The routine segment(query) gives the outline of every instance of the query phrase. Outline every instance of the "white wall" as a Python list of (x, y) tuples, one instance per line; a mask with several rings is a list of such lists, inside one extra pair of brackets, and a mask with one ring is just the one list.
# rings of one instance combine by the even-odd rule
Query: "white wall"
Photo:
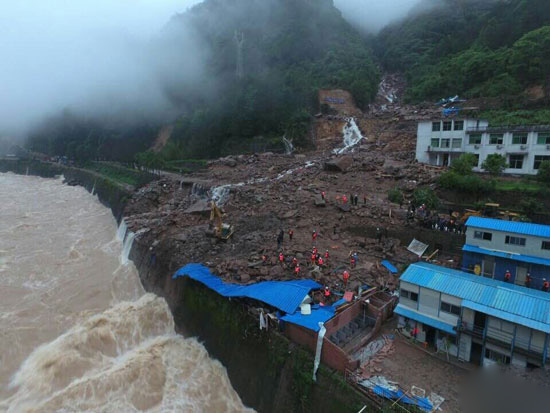
[[(541, 249), (542, 241), (550, 241), (550, 239), (543, 238), (527, 235), (496, 231), (468, 226), (466, 232), (466, 244), (477, 246), (481, 248), (515, 253), (550, 259), (550, 250), (545, 250)], [(526, 242), (525, 246), (506, 244), (505, 241), (507, 235), (517, 237), (526, 238)], [(492, 233), (492, 240), (490, 241), (474, 238), (475, 231), (480, 231)]]
[[(460, 131), (454, 131), (454, 123), (451, 131), (443, 131), (442, 123), (439, 131), (432, 131), (432, 122), (439, 120), (419, 122), (417, 129), (417, 136), (416, 159), (422, 163), (443, 166), (443, 154), (449, 154), (452, 159), (465, 152), (477, 154), (479, 158), (478, 167), (473, 169), (481, 172), (481, 165), (488, 155), (496, 153), (505, 156), (509, 164), (510, 154), (524, 154), (523, 168), (519, 169), (508, 168), (503, 172), (513, 174), (536, 174), (534, 167), (535, 156), (550, 156), (550, 145), (537, 143), (538, 132), (528, 132), (527, 145), (513, 144), (513, 132), (503, 132), (503, 145), (490, 144), (490, 133), (482, 132), (489, 126), (486, 120), (464, 119), (464, 128)], [(432, 147), (431, 142), (432, 138), (447, 139), (462, 139), (460, 148), (452, 148)], [(480, 133), (482, 137), (480, 144), (470, 144), (469, 137), (470, 133)], [(462, 121), (462, 119), (441, 119), (440, 122), (447, 121)], [(480, 132), (471, 132), (467, 130), (477, 128)]]

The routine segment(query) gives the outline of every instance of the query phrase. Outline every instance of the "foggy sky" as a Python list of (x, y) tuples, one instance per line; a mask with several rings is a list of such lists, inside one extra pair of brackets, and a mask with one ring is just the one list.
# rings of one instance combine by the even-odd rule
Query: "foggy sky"
[(199, 0), (25, 0), (0, 1), (0, 130), (10, 133), (21, 133), (34, 122), (68, 107), (76, 111), (98, 113), (125, 109), (162, 110), (166, 104), (156, 78), (157, 64), (148, 47), (151, 38), (158, 34), (173, 14), (184, 11)]
[[(175, 37), (177, 44), (151, 47), (151, 39), (155, 38), (173, 15), (183, 11), (202, 0), (0, 0), (0, 135), (7, 133), (13, 135), (23, 134), (37, 122), (66, 108), (85, 115), (111, 115), (121, 112), (142, 113), (153, 117), (155, 113), (164, 114), (171, 108), (159, 79), (187, 79), (191, 83), (201, 74), (204, 49), (194, 41), (193, 36), (180, 33)], [(416, 0), (335, 0), (335, 4), (352, 23), (369, 31), (376, 31), (391, 20), (405, 15)], [(185, 51), (184, 55), (171, 53), (170, 47)]]
[(334, 0), (334, 4), (342, 13), (343, 17), (356, 27), (366, 32), (375, 33), (392, 21), (406, 16), (413, 6), (417, 5), (422, 0)]

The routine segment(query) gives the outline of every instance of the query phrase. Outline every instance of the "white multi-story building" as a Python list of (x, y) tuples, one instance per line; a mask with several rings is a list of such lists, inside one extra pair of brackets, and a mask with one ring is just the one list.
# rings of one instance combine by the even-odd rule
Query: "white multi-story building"
[(550, 160), (550, 125), (522, 126), (490, 127), (487, 120), (465, 119), (445, 119), (434, 121), (427, 121), (418, 123), (417, 137), (416, 158), (419, 162), (439, 166), (449, 166), (452, 161), (464, 153), (471, 153), (477, 156), (477, 166), (473, 169), (481, 172), (481, 165), (489, 154), (499, 154), (505, 156), (508, 166), (503, 172), (513, 174), (536, 174), (541, 162)]

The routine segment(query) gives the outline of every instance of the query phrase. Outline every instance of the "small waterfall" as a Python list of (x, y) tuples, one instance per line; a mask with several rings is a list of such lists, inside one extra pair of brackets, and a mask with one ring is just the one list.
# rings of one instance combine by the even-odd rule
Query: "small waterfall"
[(127, 230), (127, 225), (124, 219), (124, 217), (121, 221), (117, 231), (116, 237), (119, 241), (124, 242), (126, 236)]
[(221, 205), (227, 202), (229, 198), (230, 192), (231, 184), (227, 184), (227, 185), (218, 186), (218, 187), (211, 188), (211, 198), (217, 205)]
[(346, 152), (352, 148), (360, 142), (364, 138), (359, 129), (356, 123), (354, 118), (348, 118), (346, 124), (343, 129), (343, 140), (344, 146), (333, 151), (336, 154), (341, 154)]
[(291, 141), (287, 140), (286, 135), (282, 137), (282, 138), (285, 148), (285, 154), (288, 155), (292, 154), (294, 151), (294, 147)]
[(91, 193), (92, 196), (95, 195), (95, 189), (96, 183), (95, 180), (92, 188)]
[(129, 260), (129, 255), (136, 235), (135, 233), (130, 231), (127, 235), (125, 239), (123, 244), (123, 248), (121, 253), (120, 260), (121, 264), (124, 265), (128, 264)]
[(26, 174), (28, 177), (29, 173), (29, 167), (27, 167), (26, 170)]

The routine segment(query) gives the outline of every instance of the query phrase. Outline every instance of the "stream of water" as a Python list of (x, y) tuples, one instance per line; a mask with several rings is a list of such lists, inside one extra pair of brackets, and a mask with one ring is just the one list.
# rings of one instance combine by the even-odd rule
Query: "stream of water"
[(83, 188), (64, 185), (59, 180), (0, 173), (0, 411), (15, 412), (173, 412), (237, 412), (248, 411), (231, 385), (224, 367), (210, 357), (204, 347), (194, 339), (175, 334), (173, 318), (165, 300), (143, 290), (136, 270), (128, 255), (134, 235), (122, 224), (118, 229), (110, 211)]

